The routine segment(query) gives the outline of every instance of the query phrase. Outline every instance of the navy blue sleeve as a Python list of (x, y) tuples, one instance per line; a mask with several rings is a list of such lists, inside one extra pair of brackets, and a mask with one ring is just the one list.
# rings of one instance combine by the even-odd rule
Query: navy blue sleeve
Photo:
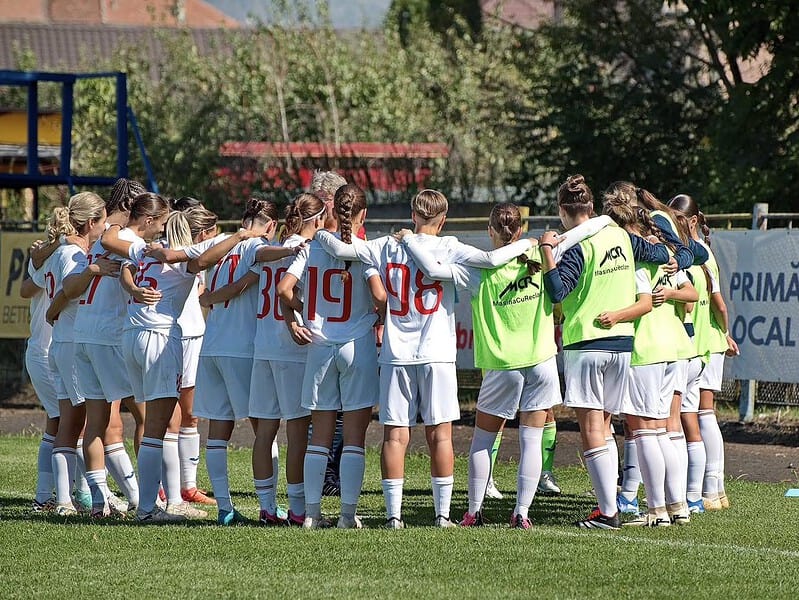
[(578, 283), (584, 267), (584, 257), (580, 246), (576, 245), (564, 253), (558, 265), (550, 271), (544, 274), (543, 280), (545, 289), (550, 298), (553, 303), (559, 303), (575, 289)]
[(663, 215), (656, 215), (652, 218), (654, 222), (662, 232), (667, 241), (675, 248), (675, 259), (680, 269), (688, 269), (694, 262), (694, 253), (691, 248), (686, 247), (672, 229), (668, 220)]
[(629, 234), (630, 240), (632, 245), (635, 262), (645, 262), (659, 265), (668, 263), (670, 259), (668, 248), (663, 244), (652, 244), (640, 237), (633, 234)]

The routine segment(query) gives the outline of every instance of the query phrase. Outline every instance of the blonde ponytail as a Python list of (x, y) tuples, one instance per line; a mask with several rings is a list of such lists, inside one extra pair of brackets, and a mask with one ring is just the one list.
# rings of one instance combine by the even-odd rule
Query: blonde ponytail
[(179, 211), (174, 211), (169, 217), (166, 223), (166, 231), (167, 241), (171, 249), (178, 250), (192, 245), (192, 240), (191, 229), (188, 221), (183, 213)]
[(48, 221), (47, 230), (47, 234), (48, 242), (52, 242), (60, 238), (61, 235), (69, 236), (77, 233), (75, 229), (72, 225), (69, 218), (69, 209), (66, 207), (56, 207)]

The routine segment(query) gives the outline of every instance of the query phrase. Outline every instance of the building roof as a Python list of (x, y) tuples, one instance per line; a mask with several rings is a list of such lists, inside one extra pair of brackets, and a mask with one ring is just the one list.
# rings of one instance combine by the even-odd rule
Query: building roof
[[(0, 24), (0, 69), (18, 69), (20, 54), (29, 53), (35, 57), (37, 70), (84, 71), (89, 65), (97, 63), (94, 57), (109, 58), (118, 48), (135, 46), (146, 48), (151, 64), (157, 64), (163, 53), (161, 41), (158, 34), (165, 31), (170, 35), (176, 35), (175, 29), (159, 29), (148, 27), (123, 27), (103, 25), (50, 25), (28, 24)], [(210, 54), (231, 31), (219, 29), (181, 29), (176, 31), (192, 36), (200, 54)]]

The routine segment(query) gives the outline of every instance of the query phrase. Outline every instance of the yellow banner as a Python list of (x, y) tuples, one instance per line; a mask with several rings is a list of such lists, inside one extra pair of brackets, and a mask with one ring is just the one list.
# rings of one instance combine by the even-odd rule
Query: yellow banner
[(45, 233), (19, 233), (2, 231), (0, 235), (0, 290), (0, 338), (29, 338), (29, 324), (30, 318), (29, 307), (30, 301), (20, 297), (20, 287), (23, 280), (27, 275), (27, 263), (29, 256), (29, 248), (34, 241), (45, 237)]

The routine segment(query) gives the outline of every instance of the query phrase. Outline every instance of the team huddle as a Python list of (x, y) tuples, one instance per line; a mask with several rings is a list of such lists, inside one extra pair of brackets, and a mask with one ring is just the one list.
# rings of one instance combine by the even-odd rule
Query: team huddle
[[(141, 523), (177, 522), (209, 516), (198, 505), (217, 505), (220, 526), (250, 522), (232, 504), (226, 454), (236, 421), (249, 417), (255, 436), (251, 460), (261, 525), (362, 528), (357, 509), (364, 477), (366, 432), (376, 405), (383, 430), (381, 465), (387, 528), (401, 528), (405, 459), (411, 427), (422, 421), (429, 450), (435, 527), (481, 526), (484, 497), (494, 494), (493, 462), (505, 423), (518, 415), (520, 452), (516, 504), (510, 516), (510, 527), (530, 529), (529, 509), (537, 492), (560, 493), (551, 471), (555, 431), (553, 408), (562, 402), (577, 413), (586, 464), (598, 506), (578, 527), (619, 529), (621, 512), (633, 514), (624, 524), (654, 526), (689, 523), (691, 513), (728, 507), (723, 474), (723, 444), (713, 408), (713, 393), (720, 390), (724, 355), (738, 352), (727, 332), (727, 316), (702, 214), (691, 196), (677, 196), (666, 205), (631, 183), (617, 182), (603, 193), (603, 216), (594, 216), (594, 197), (580, 175), (571, 177), (557, 191), (564, 233), (525, 239), (521, 214), (513, 203), (496, 204), (487, 222), (493, 250), (483, 251), (441, 234), (449, 206), (439, 191), (422, 189), (410, 202), (414, 229), (367, 241), (360, 236), (367, 214), (365, 193), (333, 172), (317, 172), (308, 193), (301, 193), (287, 206), (282, 225), (275, 203), (251, 198), (236, 234), (217, 234), (217, 216), (190, 197), (170, 201), (129, 180), (119, 179), (107, 202), (92, 192), (77, 193), (48, 222), (48, 240), (34, 246), (22, 294), (31, 298), (31, 334), (25, 361), (48, 418), (39, 450), (37, 490), (32, 509), (70, 516), (83, 511), (98, 519), (131, 514)], [(460, 521), (450, 518), (454, 465), (452, 423), (460, 418), (456, 376), (455, 293), (470, 295), (475, 339), (475, 366), (484, 370), (469, 458), (468, 508)], [(342, 437), (339, 472), (340, 514), (336, 523), (322, 516), (321, 505), (338, 418)], [(276, 435), (285, 421), (287, 511), (277, 505), (278, 455)], [(197, 418), (209, 420), (205, 457), (213, 498), (197, 487), (200, 440)], [(137, 473), (123, 443), (121, 403), (134, 415)], [(623, 481), (617, 492), (619, 458), (609, 419), (622, 414), (625, 430)], [(556, 324), (561, 324), (564, 389), (557, 367)], [(636, 497), (643, 481), (649, 509), (641, 514)], [(110, 492), (106, 474), (112, 475), (125, 500)]]

